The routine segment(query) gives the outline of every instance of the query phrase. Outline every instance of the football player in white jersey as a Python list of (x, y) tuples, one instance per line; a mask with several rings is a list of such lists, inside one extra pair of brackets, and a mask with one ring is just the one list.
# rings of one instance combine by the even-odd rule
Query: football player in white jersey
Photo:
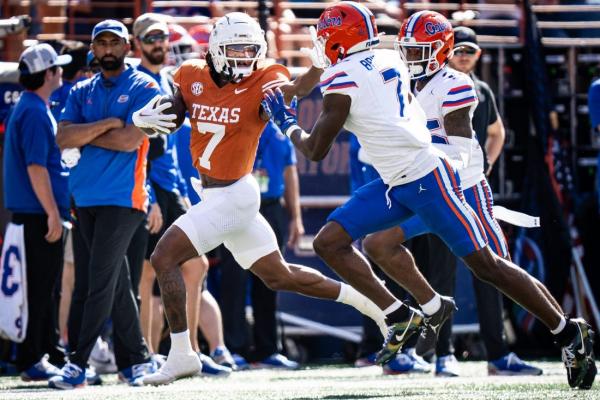
[[(541, 320), (552, 331), (561, 347), (570, 386), (590, 389), (595, 375), (593, 348), (593, 331), (583, 319), (567, 319), (547, 296), (545, 290), (521, 268), (494, 254), (487, 244), (486, 234), (478, 217), (465, 201), (460, 185), (460, 179), (446, 155), (433, 148), (422, 110), (410, 93), (408, 72), (398, 54), (372, 49), (378, 42), (374, 18), (365, 6), (352, 2), (339, 2), (323, 11), (318, 24), (319, 48), (330, 65), (321, 76), (323, 103), (322, 112), (309, 135), (297, 125), (293, 101), (288, 107), (280, 91), (267, 93), (263, 106), (280, 128), (306, 157), (315, 161), (323, 159), (342, 128), (353, 131), (381, 177), (357, 190), (349, 201), (334, 211), (315, 239), (313, 246), (322, 259), (353, 286), (369, 297), (373, 278), (368, 264), (352, 245), (353, 241), (368, 234), (395, 226), (417, 214), (431, 231), (441, 237), (455, 254), (463, 259), (477, 277), (495, 286)], [(382, 350), (378, 355), (378, 362), (386, 362), (398, 351), (412, 330), (392, 324)], [(471, 158), (473, 133), (471, 129), (456, 133), (463, 135), (450, 140), (464, 164)], [(423, 46), (422, 51), (427, 55), (440, 51), (451, 52), (436, 42)], [(434, 21), (426, 21), (425, 29), (433, 34), (447, 28)], [(437, 317), (428, 319), (433, 331), (437, 329)], [(439, 297), (437, 307), (443, 312)], [(432, 301), (437, 297), (432, 290)], [(413, 288), (406, 287), (414, 295)], [(391, 307), (405, 308), (397, 304)]]
[[(414, 14), (403, 23), (395, 46), (409, 67), (411, 78), (415, 80), (414, 93), (427, 118), (427, 126), (430, 131), (433, 145), (445, 153), (457, 165), (462, 189), (467, 202), (479, 217), (490, 245), (495, 254), (510, 260), (507, 244), (501, 229), (492, 213), (493, 201), (492, 194), (484, 174), (484, 156), (472, 126), (472, 118), (478, 99), (472, 79), (467, 75), (447, 66), (454, 43), (454, 32), (449, 22), (441, 14), (430, 11), (422, 11)], [(419, 216), (415, 215), (396, 227), (369, 235), (363, 242), (364, 248), (370, 258), (403, 282), (403, 268), (398, 268), (393, 262), (396, 252), (403, 253), (403, 248), (396, 245), (417, 236), (431, 231)], [(457, 376), (456, 360), (453, 355), (437, 354), (436, 373), (445, 376)], [(513, 354), (511, 366), (497, 373), (525, 375), (540, 375), (542, 371), (523, 362)], [(532, 277), (549, 302), (562, 312), (560, 307), (544, 286)], [(451, 265), (440, 265), (439, 273), (445, 276), (456, 276), (448, 271), (455, 269), (456, 263), (449, 260)], [(500, 320), (494, 327), (497, 337), (502, 338), (502, 324)], [(455, 282), (453, 278), (446, 289), (451, 292)], [(499, 304), (496, 310), (500, 319), (501, 311)], [(449, 340), (449, 332), (445, 340)]]

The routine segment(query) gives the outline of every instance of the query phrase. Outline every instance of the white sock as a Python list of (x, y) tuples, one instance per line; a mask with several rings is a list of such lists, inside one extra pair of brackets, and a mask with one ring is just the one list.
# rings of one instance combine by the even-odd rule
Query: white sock
[(403, 303), (401, 301), (397, 300), (396, 301), (386, 308), (383, 312), (386, 316), (397, 310), (401, 307)]
[(560, 333), (566, 326), (566, 320), (565, 318), (561, 316), (561, 319), (558, 325), (555, 329), (551, 330), (551, 333), (555, 335)]
[(189, 329), (182, 332), (176, 333), (170, 333), (171, 343), (171, 352), (176, 353), (188, 353), (193, 352), (190, 341), (190, 334)]
[(426, 303), (420, 306), (423, 312), (427, 315), (432, 315), (438, 311), (441, 307), (441, 298), (440, 296), (437, 292), (432, 299)]
[(340, 292), (336, 301), (352, 306), (363, 314), (374, 320), (380, 329), (384, 338), (387, 334), (387, 326), (385, 322), (385, 315), (381, 309), (376, 304), (351, 286), (340, 281)]

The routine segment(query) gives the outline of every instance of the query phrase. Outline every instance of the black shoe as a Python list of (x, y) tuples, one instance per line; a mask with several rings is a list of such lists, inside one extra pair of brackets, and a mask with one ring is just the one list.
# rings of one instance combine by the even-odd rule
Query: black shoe
[(595, 363), (595, 362), (592, 358), (590, 366), (580, 385), (578, 387), (583, 390), (588, 390), (592, 387), (595, 377), (597, 373), (597, 369)]
[(415, 333), (421, 328), (423, 324), (424, 316), (421, 312), (413, 308), (409, 308), (408, 317), (403, 321), (392, 323), (388, 328), (388, 335), (384, 342), (383, 347), (377, 354), (375, 359), (375, 363), (383, 365), (395, 357), (396, 353), (401, 350), (404, 343)]
[(453, 299), (453, 298), (445, 296), (441, 296), (441, 307), (437, 312), (430, 316), (425, 316), (424, 321), (424, 326), (421, 332), (421, 336), (418, 341), (416, 347), (416, 353), (421, 356), (425, 354), (432, 349), (434, 349), (436, 344), (439, 332), (443, 325), (457, 308)]
[(568, 385), (572, 388), (578, 387), (584, 389), (588, 389), (592, 386), (596, 373), (593, 350), (593, 337), (594, 333), (589, 325), (582, 319), (571, 319), (567, 323), (575, 323), (576, 334), (567, 344), (562, 346), (561, 350), (562, 354), (562, 360), (567, 370)]

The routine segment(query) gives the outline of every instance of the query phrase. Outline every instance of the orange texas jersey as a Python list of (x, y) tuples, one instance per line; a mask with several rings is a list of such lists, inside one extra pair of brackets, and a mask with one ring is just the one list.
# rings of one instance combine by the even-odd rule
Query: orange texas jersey
[(192, 128), (190, 144), (192, 158), (195, 166), (200, 173), (216, 179), (227, 180), (238, 179), (252, 171), (260, 136), (266, 124), (259, 116), (260, 103), (266, 90), (274, 88), (289, 81), (289, 71), (283, 65), (275, 64), (257, 69), (250, 76), (235, 84), (228, 83), (220, 89), (214, 82), (205, 63), (198, 60), (188, 60), (175, 72), (174, 82), (181, 92), (188, 111)]

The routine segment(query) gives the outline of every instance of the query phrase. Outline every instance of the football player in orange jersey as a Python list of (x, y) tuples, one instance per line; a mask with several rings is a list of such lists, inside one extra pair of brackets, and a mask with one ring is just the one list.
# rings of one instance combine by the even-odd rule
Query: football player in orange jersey
[[(279, 251), (274, 233), (263, 217), (259, 214), (260, 192), (257, 184), (251, 173), (260, 135), (269, 117), (260, 106), (265, 90), (280, 87), (288, 100), (308, 94), (319, 81), (322, 70), (314, 67), (291, 83), (287, 68), (277, 64), (265, 65), (266, 45), (263, 32), (255, 20), (243, 13), (229, 13), (217, 21), (209, 39), (209, 52), (205, 62), (198, 60), (187, 60), (175, 73), (174, 82), (178, 89), (173, 98), (176, 110), (182, 109), (180, 102), (184, 102), (192, 124), (191, 151), (195, 166), (200, 172), (202, 185), (196, 188), (202, 201), (191, 208), (168, 229), (157, 245), (151, 259), (161, 290), (162, 299), (171, 331), (171, 348), (166, 362), (157, 373), (148, 376), (143, 383), (155, 385), (167, 384), (181, 377), (196, 375), (200, 370), (201, 362), (190, 346), (189, 331), (186, 322), (186, 292), (179, 265), (191, 258), (207, 252), (222, 243), (230, 250), (239, 264), (261, 278), (270, 289), (293, 291), (309, 296), (338, 301), (352, 306), (375, 320), (384, 333), (386, 329), (382, 308), (395, 300), (376, 277), (371, 278), (380, 285), (381, 292), (376, 304), (348, 285), (328, 278), (312, 268), (287, 263)], [(135, 113), (134, 122), (138, 127), (168, 133), (175, 128), (176, 114), (162, 114), (172, 104), (166, 103), (158, 105), (158, 96)], [(320, 60), (314, 50), (307, 50), (316, 66)]]

